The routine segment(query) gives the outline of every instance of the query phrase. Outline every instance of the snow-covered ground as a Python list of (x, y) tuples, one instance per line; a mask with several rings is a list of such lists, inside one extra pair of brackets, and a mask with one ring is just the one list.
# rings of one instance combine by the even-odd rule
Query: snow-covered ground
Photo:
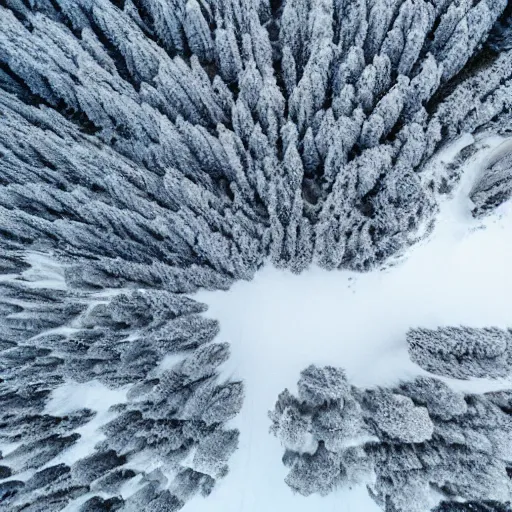
[[(339, 366), (345, 368), (352, 383), (361, 386), (389, 385), (424, 372), (408, 359), (404, 335), (408, 328), (417, 326), (434, 327), (445, 325), (493, 326), (504, 327), (512, 325), (510, 302), (512, 291), (512, 203), (505, 204), (491, 217), (482, 222), (471, 218), (468, 194), (479, 170), (497, 150), (498, 140), (492, 140), (494, 149), (481, 151), (467, 166), (464, 175), (453, 196), (443, 204), (433, 233), (427, 240), (408, 251), (406, 259), (383, 271), (360, 274), (348, 272), (328, 272), (315, 267), (298, 276), (269, 267), (263, 268), (251, 282), (238, 282), (229, 291), (201, 292), (194, 297), (210, 306), (207, 315), (220, 320), (220, 339), (231, 343), (232, 355), (225, 368), (225, 376), (243, 379), (246, 387), (246, 397), (242, 412), (234, 423), (241, 431), (240, 446), (230, 462), (230, 473), (206, 500), (198, 497), (184, 507), (185, 512), (370, 512), (380, 510), (368, 496), (365, 489), (341, 490), (323, 498), (316, 496), (306, 498), (293, 494), (283, 481), (288, 470), (281, 464), (282, 446), (268, 433), (269, 423), (266, 412), (273, 407), (279, 393), (287, 387), (294, 391), (301, 370), (310, 364)], [(508, 382), (452, 381), (453, 386), (466, 391), (484, 391), (508, 386)], [(465, 138), (459, 146), (471, 141)]]

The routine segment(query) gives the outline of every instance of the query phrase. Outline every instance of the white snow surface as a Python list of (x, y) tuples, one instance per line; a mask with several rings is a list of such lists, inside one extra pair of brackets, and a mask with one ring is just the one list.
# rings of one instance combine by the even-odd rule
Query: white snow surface
[[(185, 505), (184, 512), (371, 512), (380, 510), (368, 496), (365, 488), (341, 489), (326, 497), (294, 495), (284, 482), (288, 469), (280, 463), (284, 449), (269, 433), (268, 411), (273, 408), (279, 393), (288, 387), (294, 393), (300, 371), (311, 364), (343, 367), (352, 383), (362, 387), (388, 386), (425, 372), (408, 359), (404, 333), (411, 327), (435, 327), (448, 325), (512, 327), (512, 315), (509, 302), (512, 291), (512, 206), (509, 201), (483, 222), (470, 216), (471, 204), (468, 195), (478, 173), (500, 148), (501, 139), (495, 138), (466, 165), (464, 174), (454, 194), (442, 204), (434, 231), (425, 241), (409, 250), (406, 258), (384, 270), (361, 274), (346, 271), (332, 272), (313, 268), (299, 275), (265, 266), (251, 282), (238, 282), (229, 291), (201, 292), (194, 297), (210, 307), (205, 314), (220, 321), (220, 339), (231, 343), (231, 357), (224, 367), (224, 378), (244, 380), (246, 393), (243, 409), (231, 425), (240, 429), (240, 445), (230, 461), (230, 472), (207, 499), (196, 497)], [(455, 388), (467, 392), (481, 392), (509, 387), (511, 382), (480, 379), (465, 381), (443, 379)], [(471, 142), (471, 137), (466, 137), (441, 156), (438, 166), (452, 157), (456, 150)]]

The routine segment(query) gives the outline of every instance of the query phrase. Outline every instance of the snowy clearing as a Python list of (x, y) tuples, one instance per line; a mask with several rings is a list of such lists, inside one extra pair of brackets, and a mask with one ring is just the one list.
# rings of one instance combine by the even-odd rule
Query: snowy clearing
[[(225, 376), (245, 380), (246, 399), (241, 413), (234, 423), (241, 431), (240, 448), (233, 456), (229, 475), (218, 486), (207, 500), (196, 498), (184, 507), (189, 512), (319, 511), (370, 512), (380, 510), (367, 495), (365, 488), (341, 490), (323, 498), (316, 496), (306, 498), (293, 494), (283, 481), (288, 470), (281, 464), (282, 446), (268, 433), (269, 423), (267, 413), (273, 406), (279, 393), (287, 387), (294, 391), (301, 370), (310, 364), (339, 366), (345, 368), (349, 379), (357, 386), (391, 385), (424, 372), (408, 358), (405, 337), (407, 329), (414, 326), (432, 327), (462, 324), (478, 327), (489, 326), (506, 327), (510, 325), (509, 299), (512, 288), (510, 265), (512, 254), (512, 206), (509, 202), (484, 221), (475, 221), (470, 214), (470, 202), (466, 197), (482, 164), (496, 152), (499, 141), (494, 140), (491, 148), (480, 152), (468, 166), (453, 196), (443, 204), (433, 234), (423, 243), (409, 250), (406, 260), (383, 271), (360, 274), (349, 272), (329, 272), (315, 267), (298, 276), (266, 266), (251, 282), (238, 282), (229, 291), (201, 292), (194, 297), (210, 306), (206, 315), (219, 320), (221, 326), (220, 339), (231, 343), (232, 355), (225, 368)], [(445, 379), (457, 389), (468, 392), (500, 389), (510, 384), (503, 381), (452, 381)]]

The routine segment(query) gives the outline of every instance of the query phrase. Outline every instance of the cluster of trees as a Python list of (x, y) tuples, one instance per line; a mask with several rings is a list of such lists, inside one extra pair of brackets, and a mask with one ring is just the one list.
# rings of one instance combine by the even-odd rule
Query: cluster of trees
[(283, 462), (290, 469), (285, 481), (295, 491), (306, 496), (316, 492), (324, 496), (338, 488), (365, 483), (372, 498), (387, 512), (426, 512), (436, 507), (439, 512), (447, 510), (510, 510), (512, 459), (512, 393), (508, 391), (475, 395), (466, 395), (454, 391), (441, 381), (430, 377), (420, 377), (391, 389), (360, 389), (348, 384), (342, 369), (311, 366), (302, 372), (298, 384), (298, 397), (286, 390), (280, 395), (273, 411), (269, 414), (272, 422), (271, 431), (285, 447)]
[[(13, 2), (1, 8), (0, 55), (1, 121), (0, 237), (12, 249), (33, 245), (50, 248), (62, 259), (74, 262), (68, 279), (76, 286), (124, 286), (127, 282), (179, 292), (228, 286), (234, 279), (249, 278), (265, 259), (298, 272), (314, 261), (326, 268), (371, 269), (421, 236), (436, 210), (436, 179), (421, 172), (425, 163), (447, 138), (488, 125), (510, 126), (511, 50), (496, 34), (486, 43), (494, 23), (503, 35), (507, 0), (448, 1), (328, 0), (245, 1), (217, 0), (163, 2), (159, 0), (92, 1), (40, 0), (31, 3)], [(3, 265), (14, 265), (10, 254)]]
[(503, 203), (509, 200), (512, 195), (512, 146), (507, 142), (499, 153), (482, 172), (479, 178), (474, 185), (470, 193), (470, 198), (475, 205), (472, 212), (473, 216), (480, 217), (487, 214)]
[[(183, 295), (159, 290), (132, 290), (98, 297), (91, 293), (37, 287), (37, 281), (17, 279), (0, 282), (0, 366), (2, 378), (0, 382), (0, 443), (16, 446), (0, 458), (0, 505), (13, 511), (60, 510), (79, 496), (90, 495), (81, 511), (114, 510), (122, 505), (126, 510), (177, 510), (196, 493), (209, 494), (217, 480), (227, 475), (229, 458), (238, 445), (238, 430), (225, 429), (225, 423), (237, 414), (242, 404), (243, 388), (240, 382), (220, 382), (219, 367), (230, 355), (227, 343), (211, 343), (218, 332), (218, 322), (199, 315), (207, 308)], [(112, 420), (101, 427), (103, 438), (90, 453), (69, 464), (61, 463), (57, 458), (81, 439), (80, 429), (95, 417), (95, 411), (79, 408), (65, 415), (48, 414), (45, 409), (53, 390), (70, 382), (99, 381), (110, 388), (128, 389), (127, 400), (112, 407)], [(120, 496), (120, 487), (136, 476), (142, 477), (141, 489), (124, 502)], [(136, 461), (151, 460), (151, 473), (145, 472)], [(173, 355), (180, 361), (169, 367), (165, 363), (165, 356)]]
[(420, 328), (410, 329), (407, 333), (406, 338), (410, 359), (429, 372), (444, 376), (462, 379), (477, 377), (497, 378), (509, 376), (512, 372), (512, 331), (496, 328), (477, 328), (460, 326), (458, 327), (443, 327), (435, 329)]

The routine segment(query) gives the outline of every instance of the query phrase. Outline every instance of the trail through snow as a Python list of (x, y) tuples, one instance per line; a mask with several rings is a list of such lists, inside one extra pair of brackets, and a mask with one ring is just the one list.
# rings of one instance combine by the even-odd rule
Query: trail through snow
[[(359, 386), (391, 385), (424, 372), (408, 359), (404, 335), (410, 327), (432, 327), (463, 324), (471, 326), (512, 326), (512, 315), (509, 302), (512, 291), (512, 204), (505, 204), (484, 222), (471, 218), (468, 195), (478, 171), (496, 150), (492, 148), (481, 152), (469, 163), (453, 197), (443, 204), (432, 236), (409, 251), (405, 260), (383, 271), (360, 274), (349, 272), (330, 272), (314, 268), (298, 276), (269, 267), (260, 271), (251, 282), (238, 282), (229, 291), (201, 292), (194, 297), (210, 306), (207, 315), (220, 321), (220, 339), (231, 343), (232, 356), (225, 367), (225, 376), (245, 380), (246, 397), (242, 412), (232, 423), (240, 429), (240, 446), (230, 462), (230, 472), (207, 499), (196, 498), (185, 505), (185, 512), (372, 512), (380, 510), (367, 495), (366, 489), (340, 490), (325, 497), (312, 496), (307, 498), (293, 494), (283, 481), (288, 470), (281, 463), (283, 449), (270, 434), (267, 413), (273, 406), (279, 393), (287, 387), (293, 392), (301, 370), (310, 364), (339, 366), (345, 368), (350, 381)], [(509, 382), (475, 380), (450, 382), (454, 387), (469, 392), (504, 388)]]

